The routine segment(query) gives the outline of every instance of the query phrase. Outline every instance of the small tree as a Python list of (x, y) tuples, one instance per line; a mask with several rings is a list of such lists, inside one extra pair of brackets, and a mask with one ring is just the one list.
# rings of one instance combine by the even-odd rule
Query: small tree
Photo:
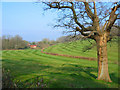
[(37, 42), (32, 42), (32, 45), (35, 45), (36, 43)]
[[(89, 38), (95, 40), (97, 44), (97, 48), (98, 66), (98, 75), (97, 79), (99, 80), (103, 80), (108, 82), (112, 82), (109, 75), (108, 68), (108, 64), (107, 47), (107, 43), (110, 39), (111, 41), (110, 33), (112, 29), (110, 29), (114, 26), (115, 20), (117, 23), (118, 15), (119, 15), (117, 10), (120, 6), (120, 4), (117, 3), (119, 2), (111, 3), (113, 2), (109, 3), (95, 2), (64, 2), (60, 1), (62, 2), (43, 2), (49, 7), (45, 9), (53, 9), (51, 8), (57, 9), (61, 11), (60, 17), (58, 20), (60, 23), (57, 25), (54, 26), (59, 27), (65, 27), (70, 30), (74, 30), (69, 32), (74, 32), (76, 33), (77, 31), (81, 33), (85, 38)], [(100, 26), (103, 25), (103, 26), (101, 29)]]

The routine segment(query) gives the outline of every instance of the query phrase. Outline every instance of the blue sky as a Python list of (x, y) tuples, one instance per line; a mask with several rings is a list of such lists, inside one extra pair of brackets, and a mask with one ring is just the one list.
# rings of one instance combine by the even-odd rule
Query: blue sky
[(31, 41), (39, 41), (43, 39), (44, 38), (49, 38), (51, 40), (55, 40), (59, 37), (64, 35), (61, 33), (65, 30), (61, 29), (53, 29), (51, 24), (57, 23), (55, 21), (56, 16), (57, 18), (57, 13), (55, 12), (49, 11), (43, 12), (43, 4), (31, 2), (3, 2), (2, 5), (2, 35), (12, 35), (12, 36), (16, 35), (20, 35), (24, 40)]
[[(52, 11), (50, 10), (44, 12), (43, 9), (44, 5), (40, 3), (30, 2), (2, 2), (2, 35), (20, 35), (24, 40), (31, 41), (40, 41), (45, 38), (49, 38), (51, 40), (55, 40), (59, 37), (64, 35), (61, 33), (65, 30), (62, 28), (56, 29), (52, 28), (52, 24), (55, 24), (56, 22), (55, 18), (57, 18), (57, 11), (56, 13), (53, 9)], [(48, 26), (49, 25), (51, 26)]]

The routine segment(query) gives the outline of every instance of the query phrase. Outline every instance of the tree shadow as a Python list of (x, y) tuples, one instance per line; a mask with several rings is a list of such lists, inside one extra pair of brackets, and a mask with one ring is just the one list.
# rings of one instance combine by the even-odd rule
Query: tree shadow
[(22, 59), (17, 61), (16, 59), (16, 61), (8, 59), (3, 59), (2, 61), (6, 63), (4, 65), (2, 62), (2, 67), (7, 70), (8, 68), (12, 74), (13, 73), (14, 73), (14, 77), (18, 77), (22, 75), (24, 76), (25, 75), (33, 74), (38, 73), (46, 69), (52, 68), (53, 67), (49, 65), (45, 65), (44, 63), (44, 65), (37, 62), (36, 63), (32, 62), (33, 60), (34, 59), (29, 59), (25, 60), (27, 59)]
[[(84, 66), (76, 64), (61, 64), (61, 66), (57, 67), (52, 66), (48, 65), (41, 65), (43, 64), (39, 65), (37, 64), (39, 63), (32, 63), (33, 59), (27, 59), (27, 61), (24, 59), (21, 60), (23, 61), (15, 61), (15, 63), (13, 59), (13, 61), (8, 59), (5, 59), (1, 60), (6, 62), (9, 63), (9, 64), (7, 68), (9, 68), (13, 71), (15, 70), (16, 72), (15, 73), (19, 72), (18, 73), (15, 77), (17, 77), (23, 75), (27, 75), (40, 72), (42, 71), (40, 70), (44, 71), (45, 69), (49, 69), (46, 74), (46, 77), (44, 73), (43, 75), (43, 79), (45, 78), (47, 86), (47, 87), (52, 88), (107, 88), (108, 86), (108, 85), (102, 82), (102, 83), (95, 79), (98, 77), (91, 72), (97, 72), (97, 68), (94, 67)], [(112, 77), (113, 82), (117, 83), (117, 78), (113, 72), (111, 75), (111, 79)], [(31, 81), (30, 77), (29, 79), (25, 79), (27, 80), (22, 82), (23, 83), (30, 83), (28, 82), (34, 81), (31, 83), (34, 83), (35, 80), (32, 79)], [(35, 76), (40, 76), (40, 74), (36, 74)], [(22, 86), (26, 87), (25, 85), (28, 85), (26, 84), (24, 85)], [(28, 68), (28, 67), (32, 67), (33, 68)], [(116, 78), (115, 80), (113, 79)]]
[(120, 85), (120, 77), (118, 77), (114, 74), (116, 73), (110, 73), (110, 77), (112, 81), (113, 82)]
[(97, 68), (86, 66), (88, 67), (79, 66), (81, 65), (69, 64), (63, 64), (62, 66), (66, 65), (70, 65), (74, 67), (64, 67), (62, 67), (66, 70), (68, 70), (68, 68), (70, 69), (71, 68), (77, 69), (82, 72), (84, 72), (90, 76), (96, 79), (98, 77), (91, 73), (92, 72), (97, 72)]
[(50, 83), (49, 86), (51, 88), (107, 88), (108, 86), (104, 84), (102, 84), (93, 80), (88, 78), (85, 76), (81, 74), (77, 74), (79, 75), (72, 73), (73, 74), (69, 74), (65, 73), (67, 74), (61, 73), (60, 73), (56, 76), (55, 77), (56, 73), (51, 73), (53, 74), (49, 76), (51, 76), (51, 79), (49, 83)]
[[(97, 77), (93, 74), (90, 72), (96, 72), (97, 70), (96, 68), (90, 67), (86, 67), (80, 66), (73, 64), (75, 65), (70, 64), (68, 65), (72, 65), (72, 67), (68, 66), (70, 67), (64, 67), (57, 68), (55, 69), (59, 72), (50, 72), (50, 75), (51, 79), (50, 86), (48, 87), (59, 88), (105, 88), (109, 87), (107, 85), (103, 83), (103, 84), (97, 81), (96, 79)], [(87, 75), (82, 74), (81, 72), (83, 72), (87, 74)], [(69, 72), (67, 73), (61, 73), (61, 71), (65, 72)], [(64, 63), (63, 67), (64, 65), (65, 65)], [(90, 78), (91, 77), (93, 78)]]

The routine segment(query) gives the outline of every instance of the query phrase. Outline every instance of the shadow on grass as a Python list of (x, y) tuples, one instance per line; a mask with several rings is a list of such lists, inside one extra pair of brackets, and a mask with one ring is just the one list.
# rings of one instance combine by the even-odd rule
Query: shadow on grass
[[(86, 66), (88, 67), (79, 66), (81, 65), (71, 64), (63, 64), (62, 66), (66, 65), (70, 65), (67, 67), (62, 67), (61, 69), (67, 70), (68, 72), (68, 70), (73, 71), (71, 70), (75, 71), (73, 70), (83, 72), (84, 72), (90, 76), (94, 78), (98, 78), (93, 74), (90, 72), (97, 72), (97, 68), (90, 67)], [(71, 66), (73, 67), (68, 67)], [(80, 72), (78, 72), (78, 73), (79, 73)]]
[(52, 68), (52, 66), (48, 65), (43, 65), (42, 63), (34, 62), (32, 61), (34, 60), (28, 59), (26, 62), (26, 59), (22, 59), (17, 61), (16, 59), (15, 61), (13, 60), (5, 59), (1, 60), (6, 63), (1, 65), (3, 66), (2, 67), (6, 68), (4, 69), (9, 69), (11, 72), (12, 70), (12, 72), (14, 75), (14, 77), (18, 77), (22, 75), (22, 76), (31, 74), (40, 73), (40, 71), (43, 71), (45, 69)]
[[(109, 84), (111, 84), (112, 85), (114, 83), (118, 84), (116, 79), (118, 78), (114, 76), (116, 75), (114, 74), (109, 74), (112, 76), (113, 82), (113, 83), (106, 82), (98, 80), (95, 79), (97, 78), (96, 75), (95, 75), (90, 72), (97, 72), (97, 68), (91, 67), (86, 67), (78, 65), (73, 64), (64, 64), (61, 66), (64, 66), (64, 67), (57, 68), (55, 69), (59, 71), (57, 72), (52, 72), (50, 73), (51, 79), (52, 77), (51, 83), (49, 87), (59, 88), (63, 87), (64, 88), (110, 88)], [(114, 87), (118, 88), (117, 85), (113, 85), (113, 87), (116, 88)], [(61, 71), (67, 72), (65, 73), (61, 73)], [(66, 66), (64, 65), (68, 65)]]
[[(35, 62), (31, 62), (35, 60), (28, 59), (28, 61), (27, 61), (23, 59), (22, 61), (18, 60), (20, 61), (15, 60), (17, 61), (12, 60), (14, 61), (8, 59), (4, 59), (1, 61), (3, 61), (8, 65), (3, 65), (3, 67), (5, 67), (15, 72), (11, 72), (14, 73), (15, 77), (18, 77), (22, 75), (36, 74), (36, 76), (40, 76), (40, 75), (36, 73), (40, 73), (44, 74), (41, 72), (45, 70), (45, 69), (49, 69), (46, 71), (45, 71), (47, 76), (45, 76), (43, 75), (43, 78), (48, 77), (44, 80), (48, 81), (46, 83), (47, 87), (52, 88), (107, 88), (108, 86), (108, 85), (102, 82), (100, 82), (97, 80), (95, 79), (98, 77), (91, 72), (97, 72), (97, 68), (86, 66), (84, 66), (76, 64), (63, 64), (60, 66), (55, 67), (53, 66), (43, 64), (37, 65), (40, 63)], [(114, 81), (114, 77), (115, 78), (117, 78), (114, 73), (111, 74), (111, 78), (113, 79), (113, 82), (117, 83), (116, 79)], [(27, 83), (31, 82), (31, 79), (27, 79), (27, 80), (22, 83)], [(30, 86), (25, 86), (24, 84), (24, 87), (32, 87)], [(33, 82), (34, 84), (34, 79)], [(31, 77), (32, 79), (32, 76)]]
[(110, 77), (112, 81), (113, 82), (120, 85), (120, 81), (119, 83), (120, 78), (118, 77), (116, 77), (115, 73), (111, 73), (110, 76)]
[(87, 76), (85, 76), (81, 74), (75, 74), (73, 73), (69, 74), (65, 73), (67, 74), (61, 73), (50, 73), (53, 75), (50, 75), (51, 79), (49, 83), (50, 83), (49, 87), (52, 88), (99, 88), (97, 87), (101, 88), (99, 87), (103, 88), (101, 87), (106, 88), (107, 88), (107, 85), (102, 84), (98, 82), (96, 82), (96, 81), (86, 77)]

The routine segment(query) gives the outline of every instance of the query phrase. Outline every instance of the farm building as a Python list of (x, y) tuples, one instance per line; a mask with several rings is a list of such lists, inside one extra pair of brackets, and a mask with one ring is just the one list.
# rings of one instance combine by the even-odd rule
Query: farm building
[(36, 48), (38, 46), (36, 45), (30, 45), (30, 48)]

